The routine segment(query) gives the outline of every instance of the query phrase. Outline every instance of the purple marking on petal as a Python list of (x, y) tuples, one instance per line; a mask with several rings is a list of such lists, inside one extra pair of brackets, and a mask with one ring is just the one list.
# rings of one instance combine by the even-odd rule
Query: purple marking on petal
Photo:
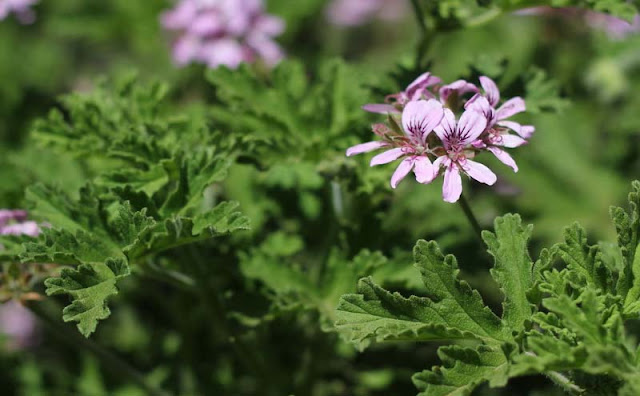
[(503, 120), (516, 114), (525, 111), (526, 109), (525, 103), (523, 99), (519, 97), (514, 97), (505, 102), (501, 107), (497, 109), (497, 120)]
[(443, 191), (443, 200), (447, 202), (452, 203), (457, 202), (462, 192), (462, 183), (458, 168), (456, 164), (451, 161), (446, 168), (444, 176)]
[(355, 155), (372, 151), (389, 145), (389, 143), (382, 141), (373, 141), (370, 142), (359, 144), (351, 147), (347, 149), (346, 154), (349, 157)]
[(518, 147), (522, 145), (527, 144), (526, 140), (518, 136), (509, 134), (504, 134), (500, 136), (503, 143), (499, 145), (509, 148), (513, 148)]
[(484, 131), (487, 125), (487, 120), (483, 114), (471, 109), (465, 111), (460, 118), (457, 126), (456, 135), (460, 137), (460, 143), (463, 145), (469, 144), (477, 139)]
[(450, 144), (450, 139), (455, 135), (456, 129), (456, 121), (454, 113), (449, 109), (445, 108), (443, 117), (440, 124), (434, 130), (434, 131), (444, 144), (445, 148), (449, 148)]
[(498, 88), (494, 81), (490, 78), (486, 76), (481, 76), (479, 79), (484, 90), (488, 101), (494, 107), (497, 105), (500, 99), (500, 93)]
[(421, 156), (415, 159), (415, 165), (413, 170), (415, 175), (418, 182), (423, 184), (427, 184), (433, 181), (437, 175), (437, 170), (431, 162), (427, 156)]
[(519, 169), (513, 158), (505, 151), (497, 147), (490, 146), (486, 149), (495, 155), (494, 156), (504, 164), (512, 168), (517, 173)]
[(475, 100), (467, 102), (465, 105), (465, 110), (471, 110), (476, 111), (482, 113), (485, 117), (487, 121), (487, 128), (492, 127), (495, 123), (497, 119), (495, 109), (491, 106), (489, 102), (485, 97), (481, 96), (474, 96)]
[(402, 122), (405, 133), (416, 143), (425, 143), (427, 135), (441, 122), (444, 115), (443, 107), (437, 100), (419, 100), (410, 102), (405, 107), (402, 114)]
[(362, 105), (362, 109), (368, 112), (381, 114), (392, 113), (400, 113), (400, 112), (395, 106), (388, 104), (367, 104), (363, 106)]
[(391, 187), (395, 189), (400, 181), (405, 178), (407, 174), (411, 171), (414, 166), (414, 158), (410, 157), (400, 162), (399, 166), (396, 169), (392, 176), (390, 183)]
[(389, 163), (399, 158), (404, 155), (404, 150), (401, 148), (395, 148), (390, 150), (389, 150), (377, 155), (371, 159), (370, 166), (374, 166)]
[(474, 161), (469, 160), (465, 160), (462, 166), (464, 171), (471, 177), (479, 182), (489, 185), (493, 185), (496, 181), (497, 177), (489, 168), (482, 164)]

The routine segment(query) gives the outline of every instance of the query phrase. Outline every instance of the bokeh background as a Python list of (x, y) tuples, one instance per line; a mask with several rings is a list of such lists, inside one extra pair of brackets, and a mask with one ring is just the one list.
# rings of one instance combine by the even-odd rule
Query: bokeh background
[[(337, 297), (354, 289), (356, 278), (332, 283), (333, 290), (324, 290), (322, 275), (313, 275), (314, 290), (300, 290), (273, 275), (281, 267), (307, 274), (320, 256), (339, 267), (361, 249), (381, 251), (389, 260), (373, 274), (377, 280), (405, 292), (420, 294), (420, 279), (411, 265), (411, 249), (417, 239), (436, 239), (446, 252), (457, 254), (465, 278), (483, 293), (488, 304), (499, 310), (500, 297), (488, 275), (489, 257), (478, 254), (477, 242), (458, 206), (441, 202), (441, 181), (428, 187), (407, 179), (393, 192), (388, 185), (391, 169), (367, 168), (368, 158), (344, 158), (344, 148), (371, 139), (369, 126), (377, 117), (358, 108), (400, 90), (425, 68), (447, 81), (489, 75), (497, 81), (505, 97), (523, 95), (529, 109), (520, 119), (538, 129), (528, 145), (512, 152), (521, 169), (515, 174), (495, 160), (487, 160), (500, 179), (494, 187), (466, 184), (470, 202), (482, 225), (489, 228), (495, 217), (509, 212), (520, 213), (526, 223), (535, 224), (532, 254), (561, 239), (563, 227), (579, 220), (594, 241), (614, 242), (614, 230), (609, 219), (609, 206), (624, 204), (630, 184), (640, 173), (640, 40), (632, 25), (622, 30), (608, 18), (577, 10), (534, 9), (523, 12), (506, 12), (474, 27), (445, 27), (431, 33), (420, 70), (414, 61), (421, 37), (409, 1), (393, 0), (348, 19), (327, 0), (268, 0), (267, 11), (284, 19), (286, 30), (277, 38), (287, 57), (283, 74), (321, 82), (302, 89), (301, 96), (322, 95), (321, 88), (341, 93), (340, 105), (349, 106), (347, 121), (337, 135), (322, 118), (298, 125), (295, 138), (303, 142), (294, 149), (274, 146), (264, 150), (260, 163), (238, 161), (221, 187), (228, 198), (237, 200), (252, 222), (252, 231), (218, 245), (198, 245), (199, 255), (212, 263), (210, 275), (224, 295), (231, 334), (251, 340), (262, 380), (239, 362), (227, 337), (204, 319), (200, 298), (154, 280), (127, 279), (111, 304), (112, 315), (90, 339), (137, 368), (150, 382), (178, 395), (415, 395), (410, 375), (439, 363), (433, 345), (377, 345), (360, 354), (329, 329)], [(88, 154), (81, 156), (64, 150), (37, 125), (54, 107), (69, 115), (61, 94), (99, 92), (114, 96), (125, 80), (142, 86), (161, 81), (170, 87), (162, 108), (175, 114), (205, 118), (213, 132), (273, 134), (283, 141), (293, 137), (264, 119), (249, 121), (256, 97), (265, 102), (273, 100), (269, 90), (285, 89), (269, 80), (267, 67), (254, 71), (254, 88), (240, 90), (234, 76), (245, 79), (249, 71), (211, 70), (198, 63), (179, 68), (170, 56), (175, 33), (162, 28), (161, 14), (174, 5), (166, 0), (89, 2), (81, 0), (43, 0), (33, 6), (36, 19), (27, 25), (12, 15), (0, 21), (0, 208), (24, 208), (24, 188), (36, 182), (47, 182), (72, 193), (105, 170), (118, 166)], [(13, 301), (0, 306), (0, 393), (4, 395), (147, 395), (105, 360), (87, 350), (60, 320), (47, 324)], [(515, 380), (505, 390), (479, 389), (478, 395), (553, 394), (544, 377)], [(340, 66), (341, 86), (322, 88), (322, 72)], [(171, 251), (159, 259), (170, 263), (191, 260), (190, 251)], [(49, 299), (45, 310), (57, 319), (65, 300)]]

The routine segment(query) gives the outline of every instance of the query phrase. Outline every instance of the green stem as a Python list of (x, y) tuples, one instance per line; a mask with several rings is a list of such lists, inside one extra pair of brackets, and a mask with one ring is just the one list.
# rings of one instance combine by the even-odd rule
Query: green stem
[(79, 334), (70, 326), (62, 324), (50, 317), (42, 307), (42, 303), (32, 303), (27, 306), (52, 333), (55, 336), (66, 342), (73, 347), (78, 347), (88, 351), (95, 355), (106, 368), (119, 375), (143, 389), (146, 394), (153, 396), (168, 396), (168, 393), (149, 384), (143, 374), (128, 363), (113, 353)]
[(433, 34), (429, 35), (429, 30), (427, 26), (424, 18), (424, 14), (421, 6), (418, 0), (411, 0), (419, 30), (419, 39), (416, 51), (416, 56), (415, 65), (417, 69), (421, 70), (423, 67), (422, 63), (428, 49)]
[(483, 243), (482, 234), (482, 230), (465, 197), (462, 193), (458, 202), (466, 217), (474, 231), (476, 235), (479, 239), (481, 243)]
[(411, 4), (412, 4), (420, 32), (423, 36), (427, 34), (427, 28), (424, 19), (424, 17), (421, 5), (419, 4), (419, 0), (411, 0)]

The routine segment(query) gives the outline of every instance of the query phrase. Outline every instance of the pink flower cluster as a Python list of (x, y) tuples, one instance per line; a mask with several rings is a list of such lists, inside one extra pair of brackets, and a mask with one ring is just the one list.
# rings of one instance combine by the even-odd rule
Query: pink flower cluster
[(259, 59), (271, 66), (279, 62), (283, 57), (283, 51), (273, 39), (284, 31), (284, 22), (279, 18), (266, 14), (262, 0), (181, 0), (173, 9), (164, 13), (161, 18), (163, 26), (169, 30), (176, 31), (180, 34), (173, 47), (173, 58), (178, 65), (185, 65), (193, 62), (203, 63), (212, 68), (222, 65), (235, 68), (244, 62), (252, 63)]
[(372, 125), (373, 132), (382, 139), (357, 145), (348, 149), (346, 155), (350, 156), (383, 148), (384, 152), (373, 157), (370, 166), (376, 166), (402, 159), (391, 178), (391, 187), (395, 188), (412, 170), (418, 183), (429, 184), (444, 171), (443, 199), (448, 202), (457, 202), (462, 192), (461, 173), (487, 185), (493, 185), (498, 177), (486, 166), (473, 159), (486, 150), (517, 172), (518, 168), (514, 160), (504, 149), (517, 147), (527, 143), (534, 131), (534, 127), (507, 120), (512, 116), (525, 110), (525, 101), (519, 97), (511, 98), (500, 105), (500, 92), (493, 80), (485, 76), (479, 77), (481, 88), (462, 79), (445, 86), (439, 78), (425, 72), (408, 86), (405, 91), (387, 96), (386, 103), (364, 105), (363, 109), (370, 112), (388, 114), (388, 123)]
[(36, 222), (27, 220), (27, 212), (23, 210), (14, 210), (0, 209), (0, 235), (26, 235), (35, 237), (40, 233), (40, 227)]
[(328, 20), (333, 24), (339, 26), (355, 26), (363, 24), (375, 18), (385, 21), (395, 21), (403, 18), (408, 13), (408, 0), (333, 0), (329, 5), (326, 11)]
[(0, 20), (7, 18), (11, 13), (15, 14), (17, 18), (21, 23), (26, 24), (33, 23), (35, 20), (35, 14), (31, 8), (35, 4), (39, 1), (37, 0), (0, 0)]

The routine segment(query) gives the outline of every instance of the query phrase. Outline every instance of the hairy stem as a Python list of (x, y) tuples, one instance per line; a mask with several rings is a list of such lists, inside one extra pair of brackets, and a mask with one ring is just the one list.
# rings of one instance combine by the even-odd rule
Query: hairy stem
[(146, 394), (153, 396), (168, 396), (168, 393), (149, 384), (143, 374), (127, 362), (113, 353), (94, 342), (80, 335), (75, 329), (68, 325), (62, 324), (50, 317), (42, 307), (42, 303), (32, 303), (27, 306), (40, 320), (45, 327), (49, 329), (52, 334), (68, 344), (72, 347), (80, 348), (90, 352), (99, 359), (102, 364), (109, 370), (143, 389)]
[(482, 230), (465, 197), (462, 193), (458, 202), (463, 212), (468, 220), (476, 235), (479, 239), (481, 243), (483, 243), (482, 234)]

